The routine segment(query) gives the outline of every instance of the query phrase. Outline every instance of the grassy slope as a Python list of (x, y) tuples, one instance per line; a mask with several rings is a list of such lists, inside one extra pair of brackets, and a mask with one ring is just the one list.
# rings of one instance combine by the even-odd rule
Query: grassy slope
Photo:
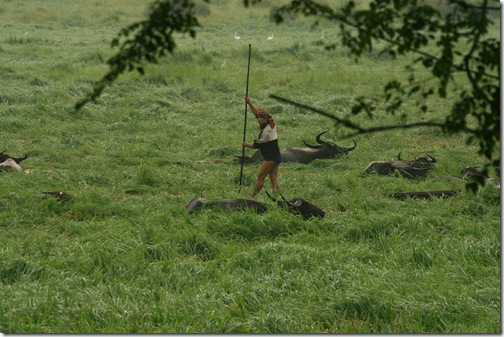
[[(112, 53), (107, 44), (122, 26), (140, 19), (145, 9), (135, 1), (105, 1), (81, 4), (67, 0), (22, 3), (10, 1), (1, 4), (0, 126), (2, 145), (11, 155), (31, 154), (24, 164), (31, 174), (4, 173), (0, 190), (2, 245), (0, 252), (0, 331), (7, 332), (408, 332), (496, 332), (500, 330), (500, 194), (489, 185), (476, 196), (464, 193), (448, 200), (398, 202), (381, 196), (389, 192), (462, 188), (462, 183), (439, 176), (416, 182), (390, 177), (366, 177), (361, 172), (370, 161), (393, 159), (400, 150), (406, 158), (430, 153), (439, 160), (435, 173), (454, 176), (466, 165), (484, 163), (462, 136), (448, 136), (433, 130), (412, 130), (359, 137), (357, 149), (346, 158), (313, 162), (309, 165), (282, 164), (280, 182), (286, 197), (300, 196), (315, 202), (327, 212), (324, 219), (305, 221), (276, 208), (265, 215), (205, 211), (189, 217), (183, 206), (194, 197), (247, 197), (254, 181), (258, 166), (244, 167), (244, 187), (238, 193), (239, 167), (231, 164), (196, 164), (198, 159), (230, 159), (241, 152), (245, 82), (248, 43), (252, 44), (250, 94), (259, 106), (266, 106), (276, 115), (282, 147), (302, 147), (302, 139), (313, 143), (317, 132), (331, 130), (327, 138), (347, 146), (351, 142), (337, 140), (344, 130), (337, 130), (324, 118), (275, 102), (267, 96), (272, 93), (345, 115), (358, 95), (375, 95), (390, 78), (408, 76), (402, 70), (406, 60), (392, 62), (372, 53), (355, 64), (341, 47), (329, 53), (314, 45), (324, 28), (326, 37), (337, 39), (337, 30), (326, 23), (312, 32), (309, 22), (289, 22), (279, 28), (267, 21), (268, 6), (246, 10), (231, 2), (217, 1), (209, 17), (201, 19), (202, 27), (196, 40), (181, 36), (176, 54), (155, 67), (148, 66), (145, 78), (132, 73), (122, 77), (98, 102), (74, 113), (72, 106), (106, 70), (103, 63)], [(74, 195), (74, 201), (62, 206), (50, 199), (41, 200), (41, 191), (60, 188)], [(433, 110), (412, 120), (442, 117), (449, 107), (449, 101), (432, 101)], [(396, 122), (398, 117), (379, 114), (375, 119), (357, 118), (369, 126)], [(247, 140), (252, 140), (257, 131), (253, 118), (248, 119)], [(407, 104), (404, 113), (415, 112), (414, 104)], [(235, 30), (243, 38), (238, 42), (233, 37)], [(265, 40), (274, 31), (274, 41)], [(225, 58), (226, 69), (219, 68)]]

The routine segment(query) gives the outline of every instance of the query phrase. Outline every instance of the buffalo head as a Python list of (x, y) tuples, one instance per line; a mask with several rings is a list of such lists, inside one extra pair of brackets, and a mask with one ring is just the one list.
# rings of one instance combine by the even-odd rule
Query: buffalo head
[(437, 162), (435, 158), (427, 154), (427, 155), (422, 157), (416, 158), (413, 160), (404, 160), (400, 158), (401, 153), (399, 152), (398, 156), (398, 160), (401, 161), (405, 161), (414, 168), (423, 169), (425, 168), (428, 169), (433, 167), (433, 164)]
[(303, 143), (309, 148), (319, 150), (324, 150), (326, 151), (321, 151), (321, 155), (325, 158), (330, 158), (339, 155), (349, 154), (348, 153), (356, 148), (356, 143), (353, 139), (354, 146), (347, 148), (341, 147), (334, 143), (322, 140), (321, 137), (324, 134), (328, 132), (327, 130), (320, 133), (316, 137), (316, 142), (320, 145), (312, 145), (303, 140)]
[(321, 209), (302, 198), (294, 198), (289, 201), (287, 201), (281, 193), (280, 195), (283, 201), (277, 201), (277, 199), (273, 197), (266, 191), (266, 193), (270, 199), (277, 203), (278, 206), (282, 208), (286, 208), (289, 212), (295, 214), (300, 215), (306, 220), (312, 217), (325, 217), (325, 212)]

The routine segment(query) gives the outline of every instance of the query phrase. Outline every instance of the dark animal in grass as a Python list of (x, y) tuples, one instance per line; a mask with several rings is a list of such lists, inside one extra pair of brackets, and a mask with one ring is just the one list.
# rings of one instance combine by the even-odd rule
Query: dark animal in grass
[(462, 191), (458, 190), (442, 190), (438, 191), (415, 192), (399, 192), (386, 195), (400, 200), (406, 200), (407, 198), (416, 199), (430, 199), (434, 197), (442, 198), (446, 198), (451, 197), (457, 195)]
[(18, 164), (22, 161), (26, 159), (28, 157), (26, 153), (23, 157), (16, 158), (4, 153), (7, 150), (3, 150), (5, 151), (0, 152), (0, 163), (1, 163), (7, 160), (7, 159), (11, 159), (17, 163)]
[(396, 172), (403, 177), (411, 179), (422, 178), (426, 177), (429, 170), (433, 168), (435, 162), (436, 164), (436, 159), (429, 155), (411, 160), (404, 160), (400, 158), (400, 152), (398, 155), (398, 160), (394, 161), (377, 161), (370, 163), (364, 172), (369, 174), (374, 173), (381, 175), (388, 175), (393, 174)]
[[(427, 154), (427, 155), (422, 157), (416, 158), (413, 160), (406, 160), (409, 164), (415, 167), (420, 169), (425, 168), (429, 169), (434, 167), (434, 163), (437, 163), (436, 159), (431, 156)], [(399, 153), (398, 156), (398, 161), (404, 161), (401, 157), (401, 153)]]
[(499, 178), (500, 172), (496, 171), (498, 177), (491, 177), (488, 173), (484, 174), (483, 172), (479, 170), (480, 166), (467, 166), (460, 171), (460, 176), (463, 178), (461, 179), (477, 181), (480, 180), (480, 181), (484, 180), (488, 183), (492, 183), (493, 184), (498, 188), (500, 188), (500, 176)]
[(485, 179), (489, 177), (488, 174), (482, 174), (484, 173), (480, 171), (477, 169), (481, 167), (479, 165), (477, 166), (468, 166), (460, 170), (460, 176), (464, 179), (470, 180), (475, 178), (476, 177), (481, 177), (485, 178)]
[(201, 198), (193, 198), (185, 207), (190, 214), (199, 209), (206, 208), (217, 209), (221, 209), (244, 210), (251, 209), (259, 214), (264, 213), (267, 209), (266, 205), (260, 202), (250, 199), (227, 199), (217, 198), (213, 199)]
[(319, 217), (323, 218), (325, 216), (325, 212), (323, 210), (302, 198), (294, 198), (288, 201), (284, 197), (281, 193), (280, 195), (283, 201), (277, 201), (277, 199), (273, 197), (267, 192), (266, 193), (269, 198), (276, 202), (278, 206), (282, 208), (286, 208), (289, 212), (295, 214), (300, 215), (306, 220), (312, 217)]
[(0, 169), (5, 170), (15, 169), (16, 170), (20, 172), (23, 172), (23, 170), (19, 164), (22, 161), (28, 157), (26, 153), (23, 157), (16, 158), (4, 153), (7, 150), (3, 150), (5, 151), (0, 152)]
[(41, 193), (45, 194), (45, 198), (49, 197), (53, 197), (57, 199), (59, 202), (64, 203), (68, 201), (72, 198), (69, 194), (63, 191), (54, 190), (56, 191), (43, 192)]
[[(282, 162), (295, 162), (307, 164), (316, 159), (326, 159), (344, 155), (355, 149), (356, 145), (355, 140), (353, 146), (349, 148), (341, 147), (333, 143), (321, 140), (321, 136), (328, 131), (324, 131), (316, 136), (316, 140), (319, 145), (311, 145), (303, 141), (307, 148), (290, 148), (282, 150), (281, 151)], [(243, 158), (244, 163), (257, 163), (263, 160), (263, 158), (260, 151), (256, 151), (251, 157), (247, 156)], [(236, 156), (236, 160), (239, 164), (243, 161), (241, 156)]]

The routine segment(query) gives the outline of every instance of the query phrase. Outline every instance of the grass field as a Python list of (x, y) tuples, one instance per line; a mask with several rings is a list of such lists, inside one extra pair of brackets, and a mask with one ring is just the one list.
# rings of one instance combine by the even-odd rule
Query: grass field
[[(383, 85), (393, 78), (408, 79), (404, 67), (411, 59), (392, 60), (375, 50), (355, 63), (342, 46), (328, 52), (319, 44), (323, 30), (325, 40), (338, 42), (338, 28), (324, 21), (312, 30), (311, 21), (290, 19), (279, 27), (267, 20), (272, 2), (245, 10), (238, 1), (220, 0), (198, 5), (201, 16), (197, 39), (177, 35), (178, 49), (158, 65), (146, 67), (146, 75), (125, 74), (96, 101), (77, 112), (72, 108), (107, 70), (105, 62), (114, 52), (108, 45), (122, 27), (143, 18), (146, 8), (142, 1), (124, 0), (78, 1), (1, 1), (0, 5), (0, 150), (17, 157), (27, 153), (30, 157), (21, 163), (27, 173), (3, 172), (0, 187), (0, 332), (9, 333), (219, 333), (236, 332), (267, 333), (501, 333), (501, 263), (500, 190), (489, 184), (475, 194), (465, 192), (464, 182), (454, 178), (464, 166), (485, 164), (475, 144), (466, 144), (465, 135), (448, 135), (433, 129), (413, 129), (356, 137), (357, 148), (344, 158), (315, 161), (308, 165), (289, 163), (281, 164), (279, 182), (286, 198), (303, 197), (325, 210), (326, 217), (308, 221), (273, 206), (263, 191), (256, 199), (272, 206), (266, 214), (208, 210), (189, 215), (184, 207), (194, 197), (246, 198), (250, 195), (259, 166), (244, 166), (243, 187), (239, 189), (240, 168), (232, 159), (241, 153), (248, 45), (252, 45), (249, 93), (256, 105), (268, 107), (277, 119), (280, 147), (303, 147), (303, 139), (312, 144), (317, 133), (328, 129), (325, 139), (350, 147), (352, 140), (341, 138), (345, 131), (323, 117), (270, 99), (272, 93), (346, 117), (358, 96), (366, 95), (380, 102)], [(362, 171), (373, 160), (394, 160), (400, 151), (406, 159), (429, 154), (439, 160), (431, 177), (422, 180), (366, 175)], [(409, 122), (445, 117), (454, 97), (443, 100), (430, 99), (430, 111), (421, 115), (412, 101), (401, 110)], [(388, 192), (462, 189), (459, 195), (448, 199), (398, 201), (384, 196)], [(401, 116), (391, 116), (379, 110), (374, 119), (357, 115), (355, 120), (367, 126), (399, 123)], [(63, 205), (41, 192), (62, 189), (74, 197)], [(248, 114), (247, 142), (257, 135), (256, 120)], [(224, 160), (223, 164), (199, 164), (199, 160)], [(429, 78), (416, 67), (415, 76)]]

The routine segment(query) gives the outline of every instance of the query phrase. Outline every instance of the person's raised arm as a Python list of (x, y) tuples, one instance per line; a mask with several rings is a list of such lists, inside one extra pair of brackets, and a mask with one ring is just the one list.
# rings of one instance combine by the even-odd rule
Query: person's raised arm
[(246, 96), (245, 99), (247, 103), (251, 109), (254, 114), (257, 114), (259, 112), (257, 108), (253, 105), (250, 99), (250, 97)]

